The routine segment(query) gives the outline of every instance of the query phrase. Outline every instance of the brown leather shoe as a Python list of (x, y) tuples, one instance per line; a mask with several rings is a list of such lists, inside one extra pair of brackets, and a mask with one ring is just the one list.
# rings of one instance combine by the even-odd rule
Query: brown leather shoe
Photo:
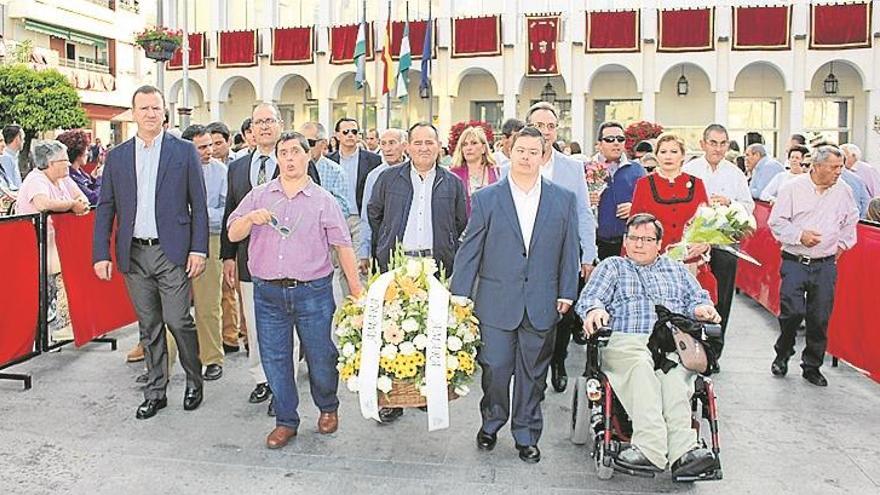
[(267, 437), (266, 444), (269, 449), (278, 449), (287, 445), (289, 441), (297, 435), (297, 431), (298, 430), (283, 426), (277, 426)]
[(143, 361), (145, 357), (143, 345), (139, 343), (126, 355), (126, 361), (130, 363), (138, 362)]
[(331, 412), (321, 412), (318, 422), (318, 429), (319, 433), (326, 434), (330, 434), (335, 432), (338, 428), (338, 416), (336, 411)]

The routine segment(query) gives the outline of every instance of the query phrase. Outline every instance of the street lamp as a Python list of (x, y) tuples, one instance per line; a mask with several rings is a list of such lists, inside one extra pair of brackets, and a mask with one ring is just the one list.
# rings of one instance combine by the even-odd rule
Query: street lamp
[(679, 97), (683, 97), (687, 95), (689, 91), (689, 84), (688, 80), (685, 75), (684, 69), (684, 65), (682, 63), (681, 70), (681, 75), (677, 81), (676, 86), (676, 92)]
[(837, 78), (833, 72), (833, 61), (830, 64), (830, 70), (828, 75), (823, 82), (824, 92), (828, 95), (834, 95), (838, 93), (839, 87), (839, 82)]
[(553, 87), (548, 78), (546, 83), (540, 95), (541, 100), (552, 104), (555, 103), (556, 98), (557, 94)]

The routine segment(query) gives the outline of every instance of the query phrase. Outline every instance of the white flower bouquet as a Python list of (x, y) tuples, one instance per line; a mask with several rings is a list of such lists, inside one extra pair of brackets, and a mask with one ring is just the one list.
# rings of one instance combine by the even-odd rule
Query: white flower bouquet
[[(399, 249), (389, 262), (389, 270), (393, 275), (384, 292), (380, 330), (381, 338), (377, 384), (380, 405), (391, 407), (417, 407), (425, 404), (426, 389), (425, 370), (430, 349), (428, 311), (432, 294), (430, 278), (438, 271), (435, 260), (428, 258), (406, 258)], [(451, 297), (448, 306), (445, 349), (445, 368), (450, 400), (468, 393), (467, 384), (471, 381), (476, 369), (476, 355), (480, 340), (478, 322), (473, 312), (473, 303), (468, 299)], [(339, 351), (338, 368), (341, 378), (351, 392), (358, 392), (366, 314), (368, 304), (366, 296), (356, 300), (350, 298), (338, 309), (334, 319)], [(379, 277), (379, 273), (370, 277), (366, 294)], [(439, 283), (446, 287), (445, 278), (442, 274)], [(396, 402), (395, 396), (409, 395)], [(435, 288), (438, 281), (432, 281)]]
[(739, 202), (731, 202), (730, 206), (717, 205), (711, 206), (701, 206), (694, 217), (685, 229), (682, 241), (669, 247), (666, 255), (675, 260), (684, 261), (687, 254), (689, 244), (707, 243), (717, 247), (725, 247), (736, 252), (731, 246), (754, 232), (756, 228), (756, 220)]

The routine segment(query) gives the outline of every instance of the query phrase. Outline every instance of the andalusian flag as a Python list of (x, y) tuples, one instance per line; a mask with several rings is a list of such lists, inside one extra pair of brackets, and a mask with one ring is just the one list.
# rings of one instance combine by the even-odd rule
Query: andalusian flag
[(408, 97), (408, 90), (409, 76), (408, 72), (411, 66), (411, 53), (409, 39), (409, 24), (407, 20), (405, 24), (400, 47), (398, 66), (397, 91), (397, 97), (403, 99)]
[(366, 51), (366, 34), (365, 29), (367, 23), (363, 22), (359, 25), (356, 43), (354, 50), (354, 61), (356, 66), (355, 83), (356, 89), (361, 89), (364, 87), (366, 80), (365, 73)]
[(383, 85), (382, 94), (384, 95), (390, 93), (394, 88), (395, 79), (392, 55), (392, 23), (390, 17), (387, 21), (386, 26), (382, 59), (384, 68), (383, 71)]

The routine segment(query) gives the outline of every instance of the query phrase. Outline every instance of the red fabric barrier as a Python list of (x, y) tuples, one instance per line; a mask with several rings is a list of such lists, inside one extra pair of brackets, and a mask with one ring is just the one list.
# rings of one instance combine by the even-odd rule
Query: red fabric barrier
[[(189, 68), (194, 69), (205, 68), (205, 63), (204, 59), (205, 51), (205, 33), (192, 33), (188, 35), (189, 43)], [(182, 47), (176, 50), (172, 59), (167, 62), (167, 69), (171, 70), (182, 69)]]
[(457, 18), (452, 20), (452, 34), (453, 44), (451, 58), (460, 58), (486, 56), (497, 56), (501, 54), (501, 22), (500, 15), (474, 18)]
[[(354, 51), (357, 39), (359, 24), (353, 24), (342, 26), (334, 26), (330, 28), (330, 43), (331, 55), (330, 62), (333, 64), (346, 64), (353, 63), (354, 59)], [(365, 39), (366, 37), (366, 60), (371, 62), (374, 58), (373, 27), (372, 23), (369, 23), (366, 28)]]
[(272, 43), (271, 64), (275, 65), (292, 64), (305, 64), (314, 62), (313, 40), (314, 38), (312, 27), (297, 27), (293, 28), (277, 28), (272, 30)]
[(639, 11), (620, 11), (616, 12), (586, 12), (586, 52), (590, 53), (607, 52), (638, 52), (640, 48), (640, 28)]
[(26, 355), (34, 350), (39, 310), (39, 253), (37, 243), (36, 228), (31, 218), (19, 220), (8, 220), (0, 223), (0, 259), (5, 260), (3, 272), (3, 295), (0, 299), (0, 365)]
[(257, 33), (254, 29), (244, 31), (218, 32), (218, 48), (217, 67), (245, 67), (257, 65)]
[(122, 274), (116, 271), (116, 263), (109, 282), (99, 280), (94, 273), (92, 259), (94, 220), (94, 212), (84, 216), (76, 216), (69, 214), (52, 216), (55, 232), (55, 239), (62, 268), (70, 315), (76, 346), (81, 346), (97, 337), (137, 321), (136, 315), (125, 286)]
[(527, 18), (528, 48), (528, 75), (555, 75), (559, 74), (557, 51), (557, 42), (561, 20), (559, 16), (537, 16)]
[[(427, 25), (427, 21), (410, 21), (409, 39), (411, 56), (414, 59), (421, 59), (424, 46), (424, 42)], [(392, 24), (392, 33), (391, 52), (393, 60), (398, 60), (405, 22), (403, 21), (394, 21)], [(432, 47), (432, 59), (436, 54), (436, 23), (435, 21), (434, 37)]]
[(880, 324), (876, 316), (877, 301), (877, 282), (880, 278), (880, 264), (877, 260), (880, 249), (880, 228), (860, 223), (857, 232), (857, 244), (853, 249), (843, 254), (838, 263), (838, 275), (833, 312), (830, 320), (828, 332), (828, 352), (833, 355), (869, 372), (874, 380), (880, 382)]
[(736, 286), (743, 292), (773, 314), (778, 316), (780, 309), (780, 298), (779, 293), (780, 287), (781, 247), (772, 234), (767, 224), (771, 208), (769, 203), (757, 201), (754, 213), (757, 224), (756, 232), (751, 236), (743, 240), (740, 249), (762, 263), (760, 267), (742, 260), (738, 264)]
[(811, 5), (811, 26), (810, 49), (866, 48), (871, 46), (871, 2), (855, 4), (823, 5)]
[(790, 48), (790, 22), (791, 6), (776, 6), (774, 7), (733, 7), (733, 50), (785, 50)]
[(710, 51), (714, 49), (714, 8), (709, 9), (679, 10), (663, 10), (658, 17), (658, 52)]

